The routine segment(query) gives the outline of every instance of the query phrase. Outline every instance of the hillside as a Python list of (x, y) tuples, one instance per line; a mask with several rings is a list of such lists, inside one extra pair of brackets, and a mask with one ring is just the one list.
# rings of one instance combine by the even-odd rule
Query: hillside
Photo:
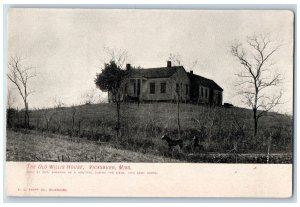
[(107, 145), (103, 145), (90, 141), (85, 140), (71, 139), (68, 137), (60, 135), (53, 135), (46, 133), (41, 133), (36, 131), (18, 132), (7, 130), (7, 161), (52, 161), (59, 162), (57, 161), (74, 162), (179, 162), (175, 160), (157, 156), (147, 155), (126, 150), (116, 149)]
[[(100, 104), (93, 104), (77, 106), (46, 109), (31, 111), (31, 125), (36, 125), (38, 119), (40, 124), (45, 124), (44, 121), (52, 115), (53, 119), (53, 128), (60, 119), (66, 126), (71, 124), (73, 114), (74, 114), (75, 122), (82, 119), (82, 124), (86, 123), (95, 125), (97, 124), (114, 125), (116, 120), (116, 106), (113, 104), (104, 103)], [(133, 103), (129, 104), (127, 103), (121, 105), (121, 120), (124, 126), (131, 124), (131, 126), (147, 124), (155, 121), (154, 125), (164, 129), (177, 129), (176, 121), (177, 119), (177, 108), (176, 104), (170, 103), (146, 103), (138, 105)], [(186, 104), (182, 103), (180, 106), (180, 120), (183, 129), (193, 128), (197, 128), (199, 124), (198, 121), (204, 122), (214, 118), (218, 119), (221, 118), (223, 123), (236, 120), (247, 125), (248, 130), (252, 130), (252, 110), (243, 108), (233, 107), (235, 108), (212, 107), (201, 105)], [(292, 125), (292, 116), (275, 113), (269, 113), (269, 116), (263, 117), (260, 122), (261, 124), (261, 129), (267, 126), (275, 125), (279, 123), (287, 127)]]
[[(121, 125), (120, 136), (117, 137), (115, 126), (116, 126), (116, 105), (107, 103), (105, 104), (99, 104), (36, 110), (30, 112), (30, 124), (32, 129), (41, 132), (63, 135), (71, 139), (77, 137), (79, 142), (84, 142), (87, 140), (104, 143), (114, 148), (124, 150), (146, 154), (150, 156), (157, 156), (171, 158), (184, 161), (188, 160), (191, 153), (194, 155), (206, 153), (230, 153), (234, 150), (238, 153), (254, 154), (256, 153), (263, 154), (292, 153), (292, 132), (293, 120), (291, 116), (275, 113), (271, 113), (259, 120), (258, 134), (255, 138), (253, 135), (253, 128), (252, 111), (247, 109), (239, 108), (235, 108), (211, 107), (202, 105), (180, 104), (180, 113), (181, 137), (183, 140), (183, 149), (174, 148), (170, 151), (166, 142), (160, 139), (165, 133), (173, 139), (176, 139), (178, 135), (177, 124), (177, 108), (176, 104), (170, 103), (163, 103), (121, 104)], [(13, 129), (22, 126), (23, 116), (22, 111), (13, 116)], [(196, 150), (193, 147), (193, 136), (199, 137), (201, 148)]]

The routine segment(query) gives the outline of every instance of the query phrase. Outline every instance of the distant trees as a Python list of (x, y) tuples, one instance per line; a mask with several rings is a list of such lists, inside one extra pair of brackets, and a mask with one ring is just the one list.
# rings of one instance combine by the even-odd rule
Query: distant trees
[(116, 125), (117, 134), (119, 137), (120, 123), (120, 115), (121, 95), (121, 83), (125, 75), (125, 70), (121, 70), (123, 69), (113, 60), (111, 60), (109, 64), (105, 64), (103, 69), (102, 69), (101, 73), (96, 74), (95, 83), (98, 88), (103, 91), (109, 93), (109, 96), (111, 96), (112, 100), (116, 105), (117, 115), (117, 127)]
[(22, 98), (24, 105), (24, 127), (29, 128), (29, 112), (28, 99), (29, 97), (34, 91), (29, 90), (29, 87), (28, 87), (30, 79), (31, 79), (36, 76), (36, 74), (33, 70), (33, 67), (23, 65), (22, 62), (21, 58), (17, 56), (13, 57), (11, 57), (8, 63), (8, 72), (7, 76), (10, 81), (15, 85), (19, 93)]
[(7, 108), (8, 110), (12, 109), (15, 101), (15, 98), (12, 92), (12, 89), (10, 88), (8, 88), (7, 93)]
[(16, 110), (13, 107), (15, 100), (15, 98), (12, 92), (12, 89), (10, 88), (8, 88), (7, 93), (7, 101), (6, 110), (7, 114), (6, 112), (7, 118), (6, 116), (7, 120), (7, 127), (9, 128), (13, 126), (13, 122), (15, 121), (13, 121), (15, 114)]
[(239, 94), (243, 96), (243, 100), (246, 105), (251, 107), (253, 111), (254, 131), (254, 136), (257, 136), (258, 124), (258, 120), (268, 112), (281, 103), (282, 92), (277, 90), (275, 95), (270, 90), (271, 88), (279, 85), (281, 81), (281, 74), (274, 72), (274, 63), (271, 59), (281, 46), (271, 41), (268, 35), (254, 35), (246, 38), (246, 42), (243, 44), (239, 42), (232, 44), (231, 49), (232, 55), (239, 61), (243, 68), (237, 75), (240, 80), (237, 85), (240, 87)]
[(62, 98), (57, 96), (55, 96), (54, 98), (53, 96), (53, 101), (54, 107), (58, 109), (62, 108), (65, 104), (63, 102)]
[(103, 50), (107, 55), (110, 59), (110, 61), (116, 62), (115, 63), (119, 68), (123, 68), (125, 63), (125, 62), (129, 57), (128, 51), (124, 49), (118, 49), (106, 47), (104, 47)]
[(172, 62), (172, 65), (177, 66), (183, 66), (188, 70), (193, 70), (198, 64), (199, 63), (198, 60), (188, 61), (183, 59), (180, 54), (178, 54), (170, 53), (167, 59), (168, 60)]
[(101, 101), (101, 97), (100, 96), (98, 97), (96, 93), (96, 89), (90, 89), (92, 90), (87, 90), (81, 94), (81, 97), (82, 103), (87, 105), (97, 103), (95, 102), (99, 102)]
[(46, 130), (48, 131), (50, 128), (51, 121), (52, 121), (55, 114), (55, 110), (47, 110), (47, 109), (43, 111), (42, 114), (44, 118), (46, 125)]

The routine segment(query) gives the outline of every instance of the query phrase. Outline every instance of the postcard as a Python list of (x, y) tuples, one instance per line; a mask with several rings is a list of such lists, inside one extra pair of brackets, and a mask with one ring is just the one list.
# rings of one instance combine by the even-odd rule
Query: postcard
[(145, 197), (218, 197), (253, 198), (287, 198), (293, 196), (293, 141), (294, 137), (293, 94), (294, 50), (294, 13), (287, 10), (248, 10), (94, 9), (9, 8), (7, 38), (8, 43), (6, 75), (7, 79), (6, 98), (6, 194), (10, 196)]

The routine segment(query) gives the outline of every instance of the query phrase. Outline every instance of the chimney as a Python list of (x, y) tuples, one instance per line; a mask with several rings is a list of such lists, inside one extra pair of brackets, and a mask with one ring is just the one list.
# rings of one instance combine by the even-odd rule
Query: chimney
[(193, 74), (193, 70), (190, 70), (190, 74)]
[(167, 67), (172, 67), (171, 64), (172, 66), (171, 62), (172, 61), (167, 61)]
[(126, 64), (126, 70), (130, 70), (131, 66), (130, 64)]

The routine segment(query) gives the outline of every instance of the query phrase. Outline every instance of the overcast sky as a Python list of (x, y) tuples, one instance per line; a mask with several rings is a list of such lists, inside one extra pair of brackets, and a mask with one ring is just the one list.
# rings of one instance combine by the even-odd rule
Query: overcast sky
[[(244, 106), (236, 95), (237, 89), (234, 85), (237, 79), (235, 75), (243, 68), (230, 53), (230, 46), (235, 39), (244, 41), (247, 36), (255, 34), (271, 34), (271, 38), (283, 45), (274, 57), (278, 71), (284, 75), (283, 90), (285, 104), (280, 106), (280, 112), (292, 113), (293, 82), (293, 16), (291, 12), (285, 11), (227, 11), (181, 10), (104, 10), (96, 9), (92, 10), (40, 9), (9, 9), (8, 28), (8, 55), (18, 55), (24, 58), (24, 64), (34, 66), (38, 74), (36, 78), (32, 80), (30, 87), (36, 91), (30, 98), (30, 107), (50, 107), (55, 97), (59, 97), (66, 105), (79, 104), (81, 95), (87, 91), (95, 89), (94, 79), (97, 72), (100, 72), (100, 68), (108, 58), (107, 54), (103, 51), (104, 47), (127, 50), (130, 55), (127, 62), (145, 68), (166, 66), (166, 61), (170, 53), (180, 55), (187, 72), (192, 61), (199, 61), (193, 71), (197, 74), (212, 79), (224, 89), (224, 102), (229, 102), (239, 106)], [(18, 97), (14, 106), (20, 106), (21, 101)]]

